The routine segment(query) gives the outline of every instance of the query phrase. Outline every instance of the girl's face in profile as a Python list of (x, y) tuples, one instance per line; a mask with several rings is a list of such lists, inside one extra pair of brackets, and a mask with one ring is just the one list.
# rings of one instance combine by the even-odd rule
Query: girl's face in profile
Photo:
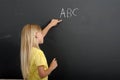
[(36, 36), (35, 37), (37, 38), (38, 44), (42, 44), (44, 41), (41, 31), (37, 32), (36, 31)]

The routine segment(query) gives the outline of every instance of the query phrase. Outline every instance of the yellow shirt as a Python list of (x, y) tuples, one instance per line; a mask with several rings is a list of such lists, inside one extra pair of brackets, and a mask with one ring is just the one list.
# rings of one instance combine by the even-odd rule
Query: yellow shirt
[(46, 58), (42, 50), (41, 50), (37, 48), (33, 47), (31, 51), (30, 64), (30, 72), (28, 78), (28, 80), (48, 80), (48, 76), (47, 76), (44, 78), (40, 78), (39, 74), (38, 73), (38, 66), (44, 65), (44, 68), (45, 70), (48, 69), (48, 66)]

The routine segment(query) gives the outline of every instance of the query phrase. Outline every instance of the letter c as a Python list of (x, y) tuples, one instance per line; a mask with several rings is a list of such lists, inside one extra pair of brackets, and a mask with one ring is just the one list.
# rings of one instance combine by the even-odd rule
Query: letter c
[(75, 11), (78, 11), (80, 9), (76, 8), (74, 10), (73, 8), (72, 14), (75, 16), (77, 16), (77, 14), (75, 14)]

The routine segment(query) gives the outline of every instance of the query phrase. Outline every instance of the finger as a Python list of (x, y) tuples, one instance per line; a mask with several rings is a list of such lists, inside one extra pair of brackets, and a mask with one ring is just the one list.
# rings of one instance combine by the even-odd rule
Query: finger
[(62, 20), (58, 20), (58, 22), (62, 22)]
[(57, 62), (56, 58), (54, 58), (54, 62), (55, 60)]
[(57, 20), (58, 23), (62, 22), (62, 20)]
[(56, 60), (56, 58), (53, 59)]
[(52, 60), (55, 61), (57, 59), (55, 58)]

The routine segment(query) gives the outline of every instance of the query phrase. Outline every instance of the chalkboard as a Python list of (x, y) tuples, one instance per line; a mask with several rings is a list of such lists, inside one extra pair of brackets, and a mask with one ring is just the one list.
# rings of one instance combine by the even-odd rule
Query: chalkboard
[(28, 23), (33, 23), (38, 24), (43, 28), (48, 24), (50, 20), (54, 18), (58, 18), (64, 20), (60, 24), (50, 30), (45, 38), (45, 41), (43, 45), (41, 45), (43, 51), (44, 51), (48, 61), (48, 65), (55, 56), (57, 58), (58, 64), (58, 68), (49, 76), (49, 80), (105, 80), (116, 80), (120, 79), (119, 74), (120, 76), (120, 0), (11, 0), (0, 0), (0, 78), (12, 78), (10, 79), (16, 78), (21, 79), (22, 77), (20, 67), (20, 33), (24, 25)]

